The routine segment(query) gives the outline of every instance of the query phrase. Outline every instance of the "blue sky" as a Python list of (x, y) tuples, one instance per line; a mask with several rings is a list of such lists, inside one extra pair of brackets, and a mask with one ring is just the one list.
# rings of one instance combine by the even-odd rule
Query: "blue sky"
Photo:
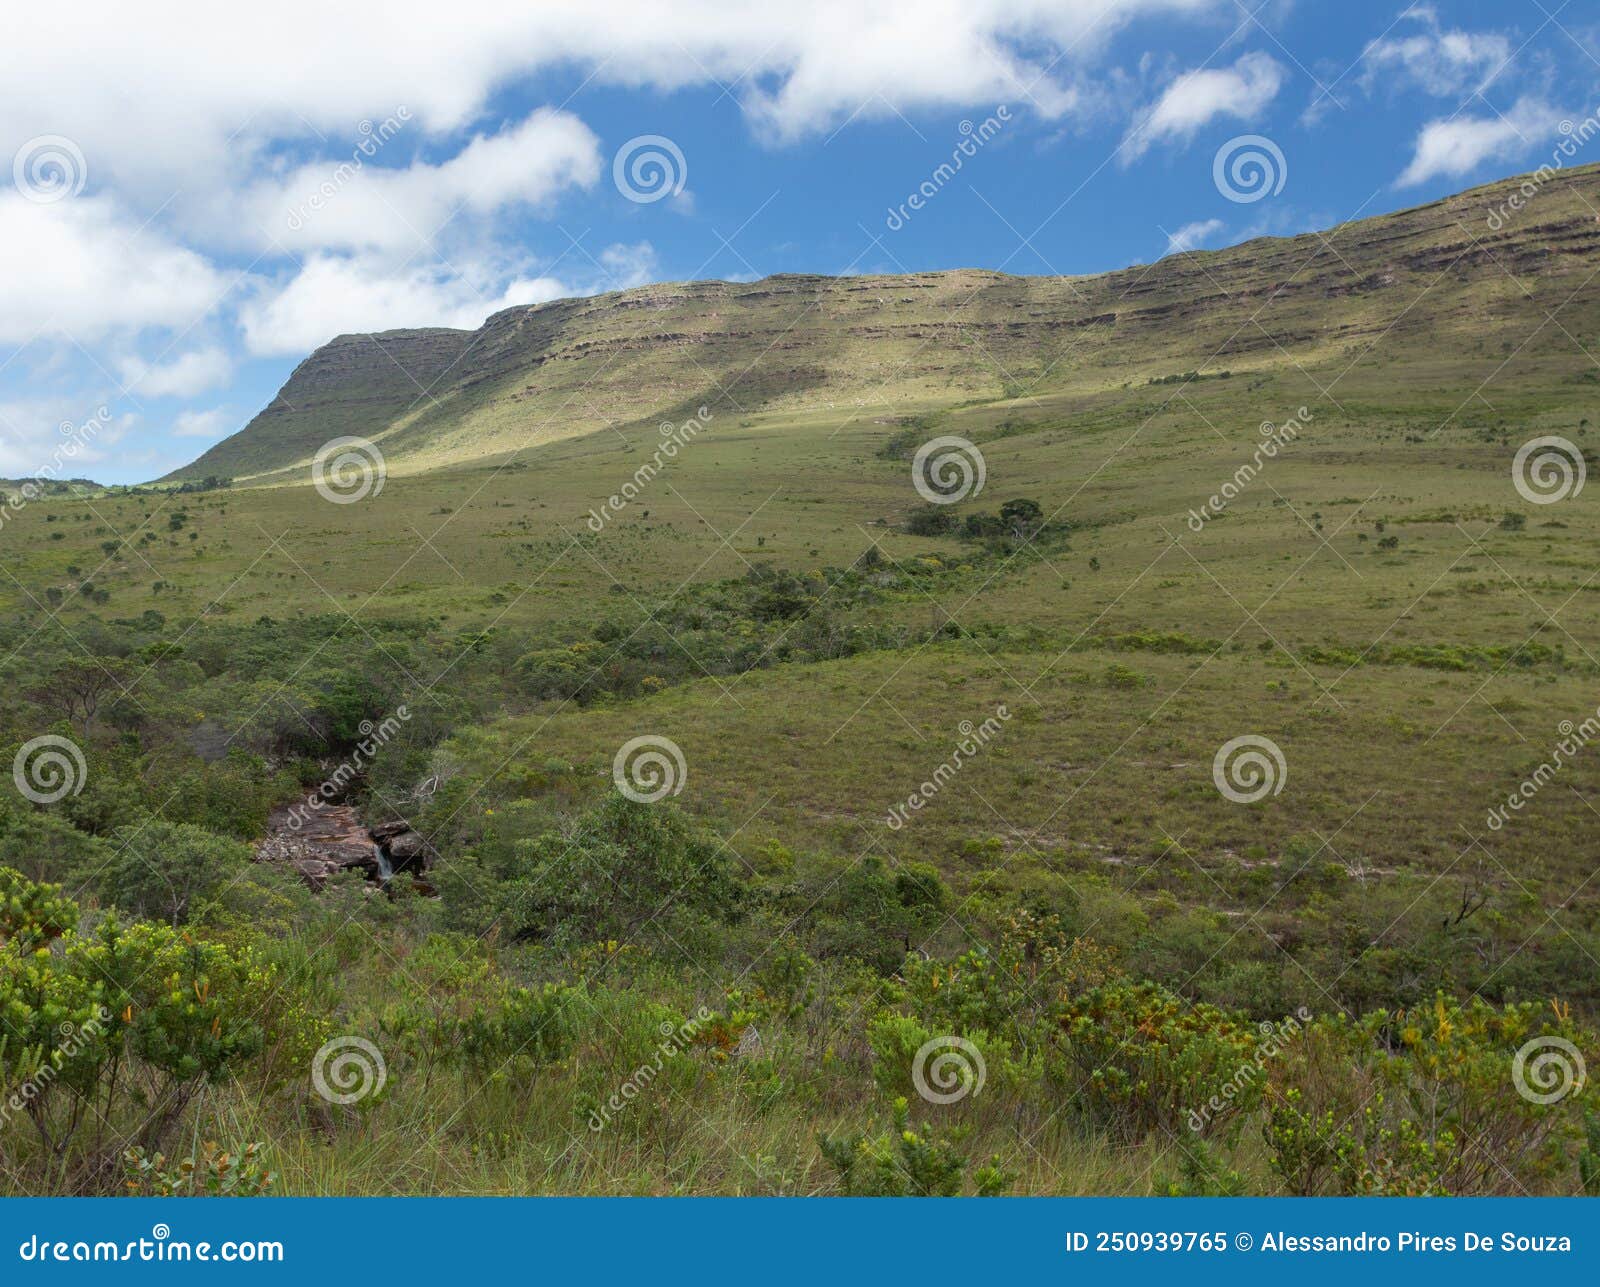
[(1334, 4), (1269, 0), (822, 0), (770, 14), (707, 0), (548, 0), (537, 6), (395, 3), (382, 9), (275, 3), (270, 30), (194, 3), (125, 6), (88, 0), (27, 14), (0, 53), (0, 155), (14, 162), (0, 190), (0, 477), (58, 467), (62, 426), (97, 426), (72, 472), (116, 482), (154, 478), (244, 425), (312, 348), (341, 331), (475, 324), (500, 307), (663, 280), (908, 271), (973, 266), (1019, 273), (1088, 273), (1154, 260), (1178, 245), (1211, 248), (1397, 209), (1550, 160), (1571, 124), (1600, 108), (1600, 9), (1590, 0)]

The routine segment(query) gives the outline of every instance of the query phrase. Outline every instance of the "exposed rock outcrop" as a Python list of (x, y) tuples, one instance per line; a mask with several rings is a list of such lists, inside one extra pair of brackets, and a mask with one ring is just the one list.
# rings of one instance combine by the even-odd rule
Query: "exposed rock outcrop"
[(403, 821), (393, 821), (369, 828), (362, 823), (354, 806), (330, 804), (314, 810), (299, 804), (275, 809), (269, 817), (268, 834), (255, 848), (255, 861), (288, 864), (313, 890), (321, 890), (330, 878), (344, 871), (357, 870), (377, 885), (404, 871), (420, 877), (431, 867), (433, 851), (424, 838)]

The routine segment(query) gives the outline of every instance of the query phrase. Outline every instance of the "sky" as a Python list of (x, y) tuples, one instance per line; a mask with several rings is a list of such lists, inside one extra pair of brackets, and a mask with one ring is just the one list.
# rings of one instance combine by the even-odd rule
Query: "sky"
[(268, 7), (68, 0), (9, 12), (0, 54), (0, 477), (83, 475), (111, 483), (155, 479), (245, 425), (311, 350), (340, 333), (438, 325), (473, 328), (500, 308), (669, 280), (749, 280), (780, 272), (858, 274), (978, 267), (1019, 274), (1087, 274), (1397, 210), (1550, 161), (1573, 128), (1600, 110), (1600, 5), (1593, 0), (1446, 0), (1410, 5), (1349, 0), (825, 0), (779, 5), (683, 0), (353, 5), (280, 0)]

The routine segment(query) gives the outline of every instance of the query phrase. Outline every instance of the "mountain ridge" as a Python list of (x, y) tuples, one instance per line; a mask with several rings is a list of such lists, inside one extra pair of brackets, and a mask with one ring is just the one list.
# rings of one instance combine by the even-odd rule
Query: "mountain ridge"
[[(1180, 252), (1147, 264), (1079, 276), (1020, 276), (973, 268), (863, 277), (780, 273), (752, 282), (670, 282), (499, 310), (475, 330), (426, 327), (337, 336), (302, 359), (273, 400), (243, 429), (160, 481), (177, 482), (212, 474), (255, 483), (298, 482), (319, 446), (349, 434), (378, 442), (390, 469), (410, 472), (485, 459), (596, 431), (680, 418), (707, 403), (741, 415), (867, 409), (901, 412), (1155, 379), (1224, 362), (1241, 369), (1319, 365), (1366, 342), (1432, 346), (1453, 335), (1473, 338), (1540, 303), (1535, 289), (1563, 278), (1573, 256), (1600, 252), (1600, 165), (1537, 177), (1515, 176), (1421, 205), (1292, 237), (1262, 237), (1221, 250)], [(1494, 212), (1536, 180), (1538, 189), (1519, 215), (1495, 229)]]

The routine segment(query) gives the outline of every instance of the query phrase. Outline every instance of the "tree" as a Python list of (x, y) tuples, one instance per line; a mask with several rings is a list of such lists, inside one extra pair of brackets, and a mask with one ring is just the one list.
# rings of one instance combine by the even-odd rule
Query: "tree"
[(132, 673), (128, 664), (120, 658), (85, 656), (70, 658), (57, 666), (46, 681), (30, 694), (36, 702), (58, 711), (70, 721), (80, 724), (86, 736), (92, 730), (96, 713), (107, 698), (127, 691)]
[(107, 873), (107, 895), (134, 916), (180, 926), (205, 902), (215, 898), (249, 868), (250, 854), (248, 847), (193, 825), (154, 819), (119, 829), (112, 838), (117, 854)]
[(636, 803), (614, 792), (604, 802), (580, 816), (570, 834), (551, 832), (517, 844), (518, 877), (511, 882), (507, 908), (514, 932), (528, 937), (586, 942), (608, 939), (628, 940), (649, 925), (671, 927), (683, 912), (722, 915), (736, 902), (737, 887), (729, 871), (730, 850), (718, 838), (694, 825), (673, 805)]
[(1023, 498), (1016, 498), (1005, 502), (1001, 507), (999, 512), (1002, 523), (1010, 534), (1019, 539), (1025, 539), (1034, 534), (1042, 524), (1043, 514), (1041, 506), (1034, 500)]

